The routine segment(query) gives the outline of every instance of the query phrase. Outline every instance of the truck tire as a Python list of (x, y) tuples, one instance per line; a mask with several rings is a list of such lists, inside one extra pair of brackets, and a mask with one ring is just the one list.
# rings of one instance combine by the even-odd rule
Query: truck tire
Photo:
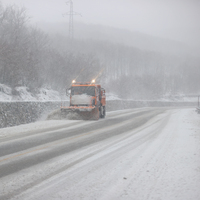
[(105, 118), (105, 112), (106, 114), (105, 106), (101, 106), (100, 109), (100, 118)]
[(107, 107), (103, 106), (103, 118), (105, 118), (106, 114), (106, 108)]

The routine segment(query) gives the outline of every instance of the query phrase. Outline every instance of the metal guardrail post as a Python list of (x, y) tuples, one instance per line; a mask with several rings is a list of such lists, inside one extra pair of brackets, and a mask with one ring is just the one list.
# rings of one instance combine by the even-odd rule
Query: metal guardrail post
[(198, 97), (198, 104), (196, 110), (197, 113), (200, 114), (200, 104), (199, 99), (200, 101), (200, 94)]

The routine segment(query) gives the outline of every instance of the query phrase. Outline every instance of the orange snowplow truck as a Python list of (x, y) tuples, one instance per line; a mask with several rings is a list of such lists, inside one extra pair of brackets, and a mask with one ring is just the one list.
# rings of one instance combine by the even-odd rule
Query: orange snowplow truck
[(61, 113), (63, 117), (67, 117), (69, 115), (73, 118), (74, 113), (75, 115), (75, 120), (77, 115), (78, 115), (80, 119), (89, 120), (97, 120), (100, 118), (104, 118), (106, 114), (106, 102), (105, 89), (102, 88), (101, 85), (95, 84), (95, 83), (94, 79), (90, 84), (90, 82), (86, 83), (82, 83), (73, 81), (71, 86), (68, 90), (70, 94), (70, 106), (68, 107), (61, 107)]

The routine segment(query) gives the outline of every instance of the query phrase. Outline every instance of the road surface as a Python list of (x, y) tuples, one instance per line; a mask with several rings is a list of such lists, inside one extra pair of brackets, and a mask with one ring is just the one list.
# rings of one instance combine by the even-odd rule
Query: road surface
[(97, 121), (65, 120), (53, 120), (34, 123), (10, 128), (0, 129), (0, 199), (34, 200), (69, 199), (85, 199), (89, 200), (100, 199), (127, 199), (145, 200), (150, 199), (191, 200), (200, 200), (200, 116), (191, 109), (144, 108), (109, 112), (105, 118)]

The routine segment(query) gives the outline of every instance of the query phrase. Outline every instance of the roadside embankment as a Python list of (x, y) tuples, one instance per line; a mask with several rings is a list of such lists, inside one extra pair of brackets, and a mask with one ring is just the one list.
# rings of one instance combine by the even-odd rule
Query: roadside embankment
[(0, 128), (13, 126), (22, 124), (34, 122), (40, 119), (46, 115), (53, 110), (59, 108), (61, 103), (56, 101), (54, 102), (0, 102)]
[[(28, 123), (34, 122), (38, 120), (43, 119), (54, 110), (59, 109), (61, 105), (61, 101), (54, 101), (42, 102), (35, 101), (31, 102), (0, 102), (0, 128), (13, 126)], [(109, 100), (111, 101), (107, 101), (106, 110), (109, 111), (117, 110), (134, 108), (141, 107), (182, 107), (186, 106), (190, 107), (194, 107), (196, 106), (196, 102), (178, 102), (146, 101), (121, 100)], [(67, 104), (68, 106), (68, 102), (64, 102), (66, 106)]]

